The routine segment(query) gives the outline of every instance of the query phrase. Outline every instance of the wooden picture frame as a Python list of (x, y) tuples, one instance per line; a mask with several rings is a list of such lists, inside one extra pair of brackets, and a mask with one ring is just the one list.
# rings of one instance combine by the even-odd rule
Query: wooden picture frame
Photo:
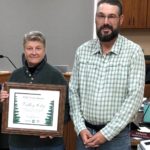
[(6, 90), (9, 94), (9, 98), (7, 98), (3, 103), (2, 118), (2, 133), (14, 134), (31, 135), (41, 135), (48, 136), (59, 137), (63, 136), (64, 118), (65, 101), (66, 95), (66, 86), (64, 85), (36, 84), (22, 83), (21, 83), (6, 82), (4, 86), (4, 90)]

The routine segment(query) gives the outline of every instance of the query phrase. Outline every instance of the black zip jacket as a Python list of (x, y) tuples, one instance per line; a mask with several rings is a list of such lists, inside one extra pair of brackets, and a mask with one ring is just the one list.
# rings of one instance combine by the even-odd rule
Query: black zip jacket
[[(11, 76), (9, 80), (9, 82), (23, 83), (44, 84), (64, 85), (66, 85), (67, 89), (68, 89), (67, 81), (66, 81), (61, 73), (53, 67), (47, 63), (46, 56), (39, 65), (34, 68), (29, 68), (27, 65), (26, 61), (23, 55), (23, 67), (20, 68), (14, 71)], [(14, 134), (9, 136), (9, 144), (10, 146), (23, 148), (28, 147), (35, 147), (56, 146), (62, 144), (64, 142), (62, 137), (56, 137), (52, 139), (48, 138), (40, 138), (39, 136), (23, 135)], [(65, 105), (65, 114), (64, 119), (66, 123), (69, 119), (69, 112), (68, 93), (66, 98)]]

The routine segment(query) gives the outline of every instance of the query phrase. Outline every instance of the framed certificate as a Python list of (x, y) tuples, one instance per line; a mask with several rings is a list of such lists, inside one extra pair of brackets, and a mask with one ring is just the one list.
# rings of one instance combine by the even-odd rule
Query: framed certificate
[(18, 83), (6, 82), (4, 87), (6, 91), (8, 91), (9, 95), (8, 99), (4, 100), (3, 104), (2, 119), (2, 133), (15, 134), (33, 135), (58, 136), (63, 136), (64, 114), (65, 103), (66, 93), (66, 86), (64, 85), (60, 85), (38, 84), (32, 84)]

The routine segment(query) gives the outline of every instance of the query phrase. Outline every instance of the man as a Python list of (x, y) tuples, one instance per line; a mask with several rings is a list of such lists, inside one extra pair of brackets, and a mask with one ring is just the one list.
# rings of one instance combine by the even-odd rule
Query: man
[[(32, 31), (26, 34), (25, 34), (23, 42), (24, 51), (22, 59), (23, 59), (23, 67), (20, 68), (14, 71), (11, 76), (9, 81), (11, 82), (24, 83), (44, 84), (65, 85), (66, 85), (67, 88), (67, 82), (64, 78), (62, 74), (53, 67), (47, 63), (46, 54), (46, 41), (44, 36), (41, 32), (37, 31)], [(61, 137), (52, 137), (51, 135), (47, 136), (35, 136), (11, 134), (9, 140), (9, 144), (10, 150), (64, 150), (64, 145), (63, 138)], [(65, 109), (65, 121), (67, 121), (69, 117), (69, 107), (67, 99), (66, 98)], [(0, 97), (1, 101), (4, 101), (9, 96), (7, 92), (8, 91), (1, 91)]]
[(144, 85), (145, 79), (145, 64), (143, 52), (140, 46), (124, 37), (119, 34), (120, 27), (123, 21), (122, 6), (119, 0), (102, 0), (97, 3), (96, 20), (96, 27), (98, 39), (90, 40), (79, 47), (76, 52), (72, 75), (69, 85), (69, 91), (70, 113), (78, 136), (77, 143), (77, 150), (130, 150), (129, 123), (132, 121), (140, 106), (143, 98)]

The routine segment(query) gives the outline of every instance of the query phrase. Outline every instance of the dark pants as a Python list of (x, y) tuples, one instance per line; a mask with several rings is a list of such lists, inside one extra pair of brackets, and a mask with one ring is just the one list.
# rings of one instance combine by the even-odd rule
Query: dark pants
[(0, 150), (4, 150), (2, 149), (6, 150), (5, 149), (7, 150), (9, 148), (8, 143), (8, 136), (10, 135), (6, 134), (1, 133), (1, 129), (2, 119), (2, 112), (1, 114), (2, 109), (2, 105), (0, 102)]
[(18, 148), (10, 147), (10, 150), (64, 150), (64, 145), (61, 145), (57, 146), (52, 146), (54, 147), (50, 146), (48, 147), (44, 147), (36, 148), (37, 147), (31, 148)]

